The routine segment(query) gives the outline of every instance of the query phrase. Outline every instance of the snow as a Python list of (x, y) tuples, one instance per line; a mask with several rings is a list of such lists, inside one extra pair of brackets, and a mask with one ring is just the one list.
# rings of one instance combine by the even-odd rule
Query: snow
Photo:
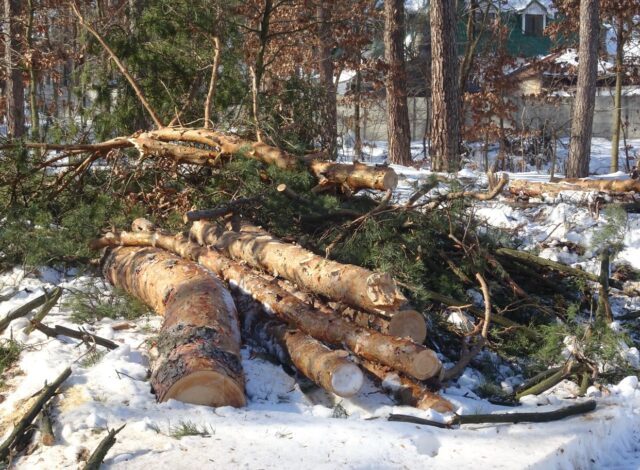
[[(37, 331), (28, 336), (23, 332), (29, 321), (15, 320), (3, 335), (23, 342), (26, 346), (0, 400), (0, 434), (7, 435), (25, 402), (47, 382), (51, 382), (68, 364), (74, 370), (53, 403), (55, 446), (38, 448), (32, 453), (14, 462), (17, 469), (81, 468), (78, 457), (91, 452), (109, 429), (126, 424), (104, 462), (105, 469), (127, 469), (212, 467), (221, 468), (347, 468), (351, 469), (444, 468), (509, 469), (640, 468), (640, 390), (637, 376), (628, 376), (618, 383), (601, 388), (590, 387), (586, 395), (598, 401), (596, 412), (550, 423), (533, 424), (467, 425), (453, 430), (386, 421), (390, 413), (408, 414), (446, 423), (450, 416), (397, 405), (366, 377), (363, 389), (352, 398), (340, 398), (319, 390), (306, 390), (280, 367), (245, 346), (242, 351), (248, 405), (241, 409), (222, 407), (216, 409), (176, 402), (156, 403), (148, 384), (149, 352), (147, 343), (157, 334), (162, 319), (152, 316), (129, 322), (135, 327), (122, 330), (112, 328), (118, 320), (105, 319), (84, 328), (119, 343), (119, 348), (105, 353), (93, 364), (86, 360), (86, 348), (71, 338), (50, 339)], [(476, 214), (491, 228), (512, 231), (520, 250), (536, 250), (540, 255), (597, 273), (600, 266), (590, 245), (594, 233), (607, 222), (602, 212), (598, 217), (584, 204), (576, 204), (577, 192), (549, 197), (526, 209), (516, 209), (500, 198), (478, 204)], [(460, 414), (518, 411), (549, 411), (575, 402), (576, 384), (566, 381), (541, 395), (523, 397), (517, 409), (493, 405), (473, 392), (487, 380), (480, 372), (468, 366), (458, 381), (442, 392)], [(91, 283), (106, 291), (109, 287), (97, 278), (45, 268), (29, 273), (17, 268), (0, 275), (0, 293), (21, 289), (13, 298), (0, 304), (0, 317), (57, 285), (69, 289), (82, 289)], [(622, 252), (612, 261), (614, 265), (625, 262), (640, 270), (640, 214), (630, 214)], [(403, 200), (433, 175), (419, 158), (416, 168), (393, 166), (401, 177), (396, 199)], [(607, 174), (610, 142), (594, 138), (591, 170), (602, 178), (621, 177)], [(496, 361), (495, 353), (483, 352), (500, 370), (499, 384), (507, 393), (524, 380), (517, 370)], [(612, 306), (616, 317), (640, 309), (640, 301), (613, 289)], [(487, 181), (478, 162), (472, 162), (454, 177), (471, 186), (485, 186)], [(69, 308), (58, 304), (46, 318), (45, 323), (72, 326)], [(381, 163), (386, 156), (386, 143), (378, 142), (365, 145), (366, 162)], [(633, 368), (640, 367), (639, 349), (621, 344), (621, 353)], [(471, 320), (461, 312), (452, 312), (448, 320), (463, 331), (472, 328)], [(511, 179), (549, 180), (544, 170), (510, 174)], [(200, 435), (177, 437), (175, 432), (185, 423), (196, 427)], [(475, 290), (468, 290), (469, 301), (482, 305), (482, 295)], [(427, 197), (449, 190), (442, 181)], [(412, 144), (412, 153), (422, 155), (421, 143)], [(571, 243), (584, 248), (581, 253), (567, 248)], [(564, 339), (567, 352), (573, 346), (570, 338)], [(618, 319), (610, 327), (625, 328)], [(352, 159), (348, 150), (341, 159)], [(395, 386), (391, 377), (386, 387)], [(630, 144), (640, 148), (639, 140)]]

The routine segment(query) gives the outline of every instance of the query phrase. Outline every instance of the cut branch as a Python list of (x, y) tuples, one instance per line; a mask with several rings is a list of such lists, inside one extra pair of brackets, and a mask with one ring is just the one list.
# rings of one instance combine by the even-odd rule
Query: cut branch
[(115, 436), (126, 426), (122, 424), (121, 428), (109, 430), (107, 435), (102, 440), (91, 455), (83, 469), (84, 470), (99, 470), (106, 455), (111, 448), (117, 441)]

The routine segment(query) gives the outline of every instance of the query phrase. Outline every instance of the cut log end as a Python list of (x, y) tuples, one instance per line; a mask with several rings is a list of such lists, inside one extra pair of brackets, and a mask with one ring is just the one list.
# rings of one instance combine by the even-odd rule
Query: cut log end
[(418, 344), (422, 344), (425, 340), (427, 335), (427, 328), (424, 316), (415, 310), (403, 310), (395, 313), (390, 320), (387, 334), (398, 337), (408, 337)]
[(244, 407), (246, 403), (244, 392), (235, 381), (225, 375), (215, 371), (198, 371), (181, 378), (173, 384), (165, 394), (161, 401), (172, 399), (187, 403), (216, 407), (223, 406)]
[(435, 376), (440, 372), (442, 366), (434, 351), (427, 349), (415, 353), (411, 366), (411, 375), (420, 380), (425, 380)]
[(352, 363), (345, 363), (333, 371), (331, 382), (332, 388), (335, 394), (342, 397), (351, 397), (358, 393), (362, 386), (364, 378), (362, 372), (358, 366)]
[(380, 189), (388, 190), (392, 190), (396, 188), (398, 184), (398, 176), (396, 172), (394, 171), (387, 171), (384, 175), (382, 183), (383, 188)]
[(408, 301), (398, 289), (392, 277), (387, 273), (374, 273), (367, 278), (367, 296), (374, 308), (379, 307), (382, 311), (387, 312), (397, 310)]

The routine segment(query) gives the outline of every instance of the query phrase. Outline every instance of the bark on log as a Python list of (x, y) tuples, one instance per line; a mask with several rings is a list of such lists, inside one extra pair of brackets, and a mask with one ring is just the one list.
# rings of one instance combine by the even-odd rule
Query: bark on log
[[(183, 260), (167, 252), (153, 248), (117, 248), (107, 253), (103, 261), (103, 271), (106, 278), (114, 285), (121, 288), (140, 299), (165, 318), (158, 342), (159, 358), (154, 367), (150, 381), (160, 402), (173, 398), (184, 402), (214, 406), (244, 406), (246, 402), (244, 394), (244, 379), (240, 358), (240, 336), (236, 310), (230, 294), (221, 283), (205, 269), (191, 262)], [(149, 236), (147, 232), (138, 232), (142, 236)]]
[(363, 368), (380, 381), (382, 388), (389, 393), (401, 404), (415, 407), (423, 410), (432, 409), (441, 413), (454, 412), (456, 407), (453, 404), (436, 393), (430, 391), (421, 384), (388, 368), (372, 362), (362, 360), (361, 364)]
[(302, 331), (319, 340), (340, 347), (346, 346), (358, 356), (389, 366), (418, 379), (422, 380), (435, 376), (441, 371), (442, 365), (434, 352), (409, 340), (397, 338), (359, 327), (344, 319), (336, 313), (330, 315), (319, 312), (279, 287), (277, 283), (254, 273), (250, 268), (227, 258), (215, 250), (205, 249), (180, 237), (172, 237), (156, 233), (124, 233), (111, 234), (93, 242), (92, 248), (120, 245), (157, 246), (196, 261), (226, 280), (231, 285), (241, 288), (287, 323), (294, 325)]
[(524, 180), (516, 180), (511, 182), (509, 186), (510, 193), (516, 195), (523, 195), (529, 197), (539, 197), (545, 194), (556, 195), (562, 191), (595, 191), (615, 193), (624, 193), (629, 192), (640, 193), (640, 181), (630, 179), (628, 180), (594, 180), (564, 179), (554, 183), (548, 183), (532, 182)]
[(372, 166), (357, 162), (353, 164), (342, 164), (318, 160), (314, 160), (309, 163), (309, 169), (319, 180), (318, 186), (314, 189), (316, 192), (335, 188), (344, 189), (352, 192), (356, 192), (361, 189), (373, 189), (386, 191), (396, 189), (398, 182), (398, 176), (392, 168), (386, 167)]
[(315, 296), (301, 291), (288, 281), (281, 280), (277, 280), (279, 286), (299, 299), (320, 311), (330, 314), (337, 312), (357, 325), (367, 328), (376, 330), (388, 335), (405, 338), (406, 337), (411, 339), (418, 344), (422, 344), (425, 340), (427, 335), (427, 328), (426, 321), (423, 315), (414, 310), (402, 310), (394, 313), (390, 319), (384, 318), (378, 315), (365, 312), (351, 308), (339, 303), (333, 302), (326, 304), (321, 301)]
[[(348, 397), (355, 395), (363, 385), (363, 375), (358, 366), (347, 359), (348, 353), (343, 350), (332, 350), (312, 337), (288, 326), (280, 320), (272, 316), (268, 316), (259, 311), (261, 306), (255, 305), (257, 312), (252, 315), (248, 312), (241, 310), (243, 329), (255, 342), (267, 352), (278, 359), (281, 363), (291, 365), (303, 375), (324, 389), (339, 396)], [(239, 305), (250, 303), (258, 304), (253, 299), (247, 298), (245, 303), (240, 301)]]
[(129, 140), (142, 156), (163, 157), (171, 158), (178, 163), (190, 164), (202, 166), (216, 166), (222, 162), (220, 155), (217, 151), (202, 149), (190, 146), (168, 143), (142, 136), (129, 138)]
[(220, 231), (214, 225), (197, 220), (192, 226), (190, 233), (193, 239), (202, 245), (213, 245), (234, 259), (246, 262), (252, 266), (293, 282), (301, 288), (347, 304), (355, 308), (389, 317), (406, 304), (407, 300), (397, 287), (392, 277), (385, 273), (376, 273), (358, 266), (343, 264), (323, 258), (304, 248), (283, 242), (263, 231), (250, 226), (242, 227), (240, 232)]

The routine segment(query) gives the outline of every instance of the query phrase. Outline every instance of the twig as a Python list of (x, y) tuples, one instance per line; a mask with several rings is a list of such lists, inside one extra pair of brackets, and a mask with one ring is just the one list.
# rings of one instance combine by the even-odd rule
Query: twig
[(51, 397), (53, 397), (57, 390), (61, 385), (71, 374), (71, 368), (66, 368), (51, 385), (46, 385), (40, 393), (38, 399), (33, 403), (29, 409), (18, 422), (14, 425), (14, 429), (7, 439), (0, 445), (0, 462), (5, 461), (9, 456), (14, 443), (19, 440), (37, 416), (43, 407)]
[(35, 329), (50, 337), (56, 337), (60, 335), (78, 339), (86, 343), (88, 338), (96, 344), (107, 348), (108, 349), (115, 349), (119, 347), (118, 344), (108, 339), (95, 335), (84, 330), (76, 330), (59, 325), (52, 328), (39, 322), (33, 321), (32, 323)]
[(41, 308), (36, 315), (32, 318), (32, 323), (27, 326), (25, 330), (25, 334), (28, 335), (34, 330), (33, 322), (41, 322), (44, 318), (57, 303), (62, 294), (62, 290), (60, 287), (56, 287), (52, 292), (50, 297)]
[(0, 334), (4, 331), (12, 321), (18, 318), (23, 317), (27, 315), (34, 309), (42, 305), (46, 302), (50, 295), (45, 291), (45, 293), (32, 300), (12, 311), (8, 313), (5, 317), (0, 320)]
[(110, 430), (105, 438), (103, 438), (92, 454), (83, 468), (83, 470), (99, 470), (100, 467), (106, 455), (110, 449), (117, 441), (115, 437), (126, 425), (126, 424), (119, 428)]

